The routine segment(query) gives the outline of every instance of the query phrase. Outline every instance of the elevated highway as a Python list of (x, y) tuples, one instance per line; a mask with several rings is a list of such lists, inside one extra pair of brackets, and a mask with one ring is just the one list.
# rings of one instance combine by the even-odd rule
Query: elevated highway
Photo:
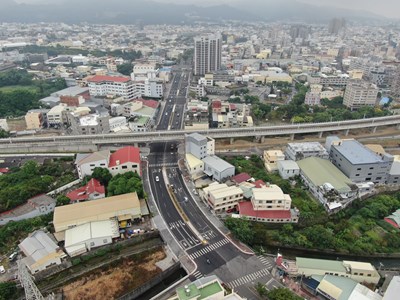
[[(72, 136), (57, 136), (43, 137), (37, 136), (14, 138), (0, 139), (0, 153), (30, 153), (47, 151), (48, 152), (97, 151), (102, 145), (147, 143), (158, 142), (174, 142), (184, 140), (184, 135), (191, 132), (186, 130), (162, 130), (160, 131), (135, 133), (113, 134), (84, 135)], [(265, 126), (203, 130), (197, 132), (211, 137), (215, 139), (231, 139), (243, 137), (254, 137), (262, 140), (266, 137), (271, 136), (292, 135), (292, 139), (295, 134), (315, 133), (321, 135), (325, 132), (344, 131), (346, 136), (351, 129), (371, 128), (374, 132), (379, 126), (398, 126), (400, 129), (400, 115), (394, 115), (383, 117), (343, 121), (316, 123), (296, 124), (273, 126)]]

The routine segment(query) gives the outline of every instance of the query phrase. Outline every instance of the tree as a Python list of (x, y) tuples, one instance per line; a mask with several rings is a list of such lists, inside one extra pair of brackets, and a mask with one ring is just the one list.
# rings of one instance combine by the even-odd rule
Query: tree
[(5, 300), (16, 299), (17, 289), (16, 283), (14, 282), (0, 282), (0, 300)]
[(125, 63), (117, 66), (117, 71), (122, 74), (128, 76), (132, 73), (132, 64), (130, 63)]
[(9, 132), (6, 131), (0, 128), (0, 138), (8, 138), (10, 136)]
[(107, 195), (112, 196), (129, 193), (133, 192), (137, 192), (139, 198), (144, 198), (144, 192), (141, 177), (136, 173), (131, 171), (123, 174), (118, 174), (111, 179), (107, 187)]
[(267, 294), (268, 299), (273, 300), (303, 300), (303, 298), (299, 296), (298, 296), (288, 289), (286, 288), (279, 288), (269, 291)]
[(259, 295), (260, 297), (264, 297), (268, 294), (268, 290), (266, 289), (265, 285), (260, 282), (257, 282), (257, 283), (254, 287)]
[(97, 179), (102, 185), (107, 186), (110, 181), (112, 178), (112, 176), (110, 172), (107, 168), (95, 167), (91, 176), (91, 177)]
[(245, 243), (251, 244), (253, 242), (254, 238), (254, 233), (250, 226), (250, 222), (246, 220), (238, 219), (230, 217), (229, 217), (225, 220), (225, 224), (229, 230), (233, 233), (233, 235), (241, 241)]
[(67, 196), (63, 195), (59, 195), (58, 197), (57, 195), (56, 202), (56, 206), (60, 206), (67, 205), (71, 203), (71, 201)]

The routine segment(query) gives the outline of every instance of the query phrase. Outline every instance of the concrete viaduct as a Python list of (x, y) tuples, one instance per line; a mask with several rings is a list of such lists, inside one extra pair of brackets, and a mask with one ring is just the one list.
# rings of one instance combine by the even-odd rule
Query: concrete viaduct
[[(71, 136), (52, 136), (48, 137), (36, 136), (12, 138), (0, 139), (0, 153), (26, 153), (61, 152), (80, 152), (98, 151), (102, 145), (123, 144), (131, 144), (174, 141), (178, 142), (183, 140), (185, 135), (192, 131), (178, 130), (162, 131), (114, 134), (83, 135)], [(296, 124), (273, 126), (245, 127), (239, 128), (217, 129), (201, 130), (196, 132), (209, 136), (215, 139), (230, 139), (232, 143), (235, 138), (246, 137), (254, 137), (262, 142), (264, 141), (265, 137), (288, 135), (293, 139), (296, 134), (315, 133), (322, 137), (324, 132), (343, 131), (344, 135), (348, 135), (349, 131), (353, 129), (370, 128), (374, 133), (379, 126), (396, 126), (400, 130), (400, 115), (382, 117), (344, 121), (316, 123)]]

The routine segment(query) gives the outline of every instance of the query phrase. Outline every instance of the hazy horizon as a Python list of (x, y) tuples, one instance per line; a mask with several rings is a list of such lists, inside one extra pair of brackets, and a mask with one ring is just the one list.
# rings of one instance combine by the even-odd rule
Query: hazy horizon
[[(301, 2), (318, 6), (323, 6), (356, 10), (363, 10), (390, 18), (395, 18), (400, 19), (400, 0), (383, 0), (379, 1), (373, 0), (334, 0), (336, 1), (328, 0), (291, 0), (294, 1)], [(144, 1), (149, 1), (165, 3), (190, 4), (194, 4), (200, 6), (205, 6), (223, 4), (233, 5), (241, 2), (244, 0), (204, 0), (200, 3), (196, 0), (141, 0)], [(35, 4), (42, 3), (51, 4), (49, 3), (64, 2), (69, 2), (66, 0), (15, 0), (16, 2), (21, 3)], [(278, 0), (266, 0), (266, 2), (274, 1), (277, 2), (282, 2)]]

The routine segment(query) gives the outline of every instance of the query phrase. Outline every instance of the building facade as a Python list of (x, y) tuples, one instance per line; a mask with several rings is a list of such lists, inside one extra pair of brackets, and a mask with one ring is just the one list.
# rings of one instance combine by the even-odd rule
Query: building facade
[(333, 164), (345, 174), (351, 180), (356, 183), (365, 182), (373, 182), (377, 184), (382, 184), (387, 183), (394, 158), (392, 155), (386, 153), (380, 154), (374, 152), (357, 141), (353, 139), (341, 140), (332, 142), (330, 149), (330, 158)]
[(92, 77), (87, 80), (89, 88), (89, 92), (91, 96), (96, 97), (117, 96), (121, 96), (125, 100), (129, 100), (134, 99), (140, 97), (136, 90), (133, 81), (129, 77), (115, 76), (105, 76), (97, 75)]
[(195, 38), (194, 43), (194, 75), (204, 75), (207, 73), (211, 73), (220, 69), (221, 68), (222, 50), (222, 42), (221, 37), (217, 36), (208, 36), (204, 37)]
[(344, 105), (352, 110), (355, 110), (363, 106), (375, 106), (379, 89), (375, 85), (362, 80), (353, 80), (348, 83), (345, 91), (343, 101)]

